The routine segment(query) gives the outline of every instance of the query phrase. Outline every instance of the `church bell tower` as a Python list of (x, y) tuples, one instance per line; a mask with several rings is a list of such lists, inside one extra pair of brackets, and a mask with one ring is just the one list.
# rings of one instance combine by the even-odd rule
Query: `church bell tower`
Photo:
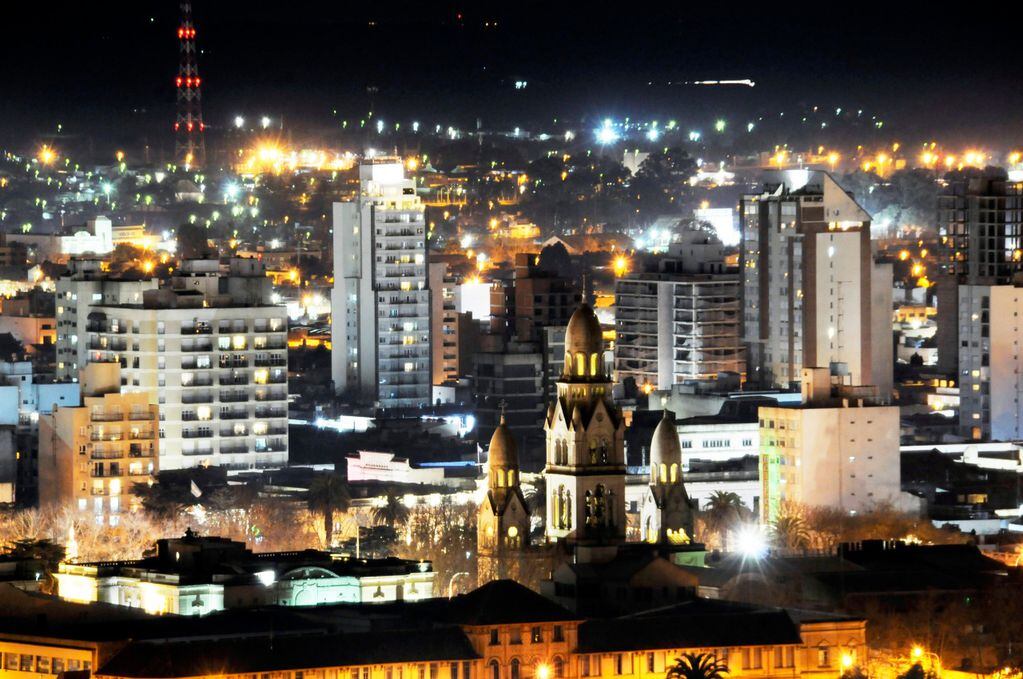
[(612, 382), (603, 362), (604, 344), (600, 324), (592, 308), (583, 303), (570, 318), (565, 337), (564, 369), (557, 386), (557, 399), (549, 406), (545, 422), (546, 446), (547, 539), (565, 541), (568, 545), (613, 546), (624, 542), (626, 529), (625, 500), (624, 418), (611, 399)]
[(520, 580), (524, 554), (527, 550), (530, 530), (530, 515), (520, 485), (520, 471), (516, 444), (505, 422), (504, 413), (492, 437), (488, 454), (487, 492), (478, 510), (477, 529), (478, 585), (497, 579), (507, 578)]

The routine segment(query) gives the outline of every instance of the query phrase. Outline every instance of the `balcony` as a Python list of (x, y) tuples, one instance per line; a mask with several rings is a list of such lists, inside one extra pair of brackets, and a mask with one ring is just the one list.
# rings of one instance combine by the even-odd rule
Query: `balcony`
[(182, 342), (181, 349), (182, 352), (205, 352), (212, 351), (214, 345), (209, 341), (198, 341), (194, 342)]
[(121, 421), (125, 418), (122, 412), (104, 412), (102, 413), (93, 413), (91, 416), (91, 421), (96, 422), (108, 422)]
[(212, 438), (213, 434), (212, 430), (206, 429), (199, 429), (195, 430), (183, 430), (181, 434), (182, 438), (186, 439), (207, 438)]
[(232, 428), (226, 429), (220, 429), (220, 436), (224, 438), (240, 437), (244, 437), (249, 435), (248, 431), (244, 429), (236, 430)]
[(245, 402), (249, 400), (249, 395), (247, 391), (229, 392), (222, 391), (219, 396), (219, 400), (224, 403)]
[(148, 457), (152, 457), (155, 451), (152, 445), (148, 446), (144, 446), (140, 444), (130, 444), (129, 453), (129, 457), (135, 458)]
[(248, 419), (248, 413), (244, 410), (240, 410), (238, 411), (231, 411), (221, 412), (219, 418), (221, 420), (231, 420)]
[(221, 444), (220, 449), (220, 454), (245, 454), (249, 452), (248, 444), (235, 444), (227, 445)]
[(254, 415), (255, 418), (262, 419), (285, 418), (288, 414), (286, 409), (272, 408), (256, 408)]
[(184, 392), (181, 397), (181, 402), (184, 404), (207, 404), (213, 402), (213, 394), (206, 392)]
[(237, 375), (235, 376), (220, 376), (219, 383), (221, 386), (238, 385), (247, 385), (249, 382), (249, 377), (246, 375)]
[(207, 387), (212, 386), (213, 382), (212, 377), (207, 374), (194, 377), (189, 383), (182, 382), (182, 387)]
[(254, 342), (253, 348), (256, 350), (264, 350), (285, 349), (287, 345), (286, 341), (282, 339), (268, 339), (264, 342), (258, 341), (261, 338), (257, 338), (256, 342)]
[(254, 365), (260, 367), (283, 367), (287, 366), (287, 357), (275, 356), (268, 358), (258, 358), (254, 359)]
[(207, 335), (212, 334), (212, 325), (201, 323), (191, 326), (186, 326), (182, 325), (180, 332), (181, 335)]
[(255, 400), (260, 402), (271, 401), (283, 401), (287, 399), (287, 395), (286, 392), (279, 392), (273, 391), (271, 392), (257, 392), (255, 395)]
[(121, 432), (93, 432), (90, 437), (90, 441), (119, 441), (123, 440), (123, 436)]
[(221, 355), (219, 359), (219, 367), (223, 369), (236, 368), (244, 368), (248, 367), (248, 358), (244, 356)]

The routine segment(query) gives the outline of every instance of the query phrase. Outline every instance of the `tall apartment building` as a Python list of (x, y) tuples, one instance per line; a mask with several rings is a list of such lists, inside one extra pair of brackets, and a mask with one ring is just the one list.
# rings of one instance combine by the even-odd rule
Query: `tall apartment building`
[(801, 378), (802, 402), (797, 406), (760, 407), (758, 412), (761, 465), (761, 518), (764, 523), (771, 523), (784, 513), (786, 503), (834, 508), (852, 514), (868, 510), (876, 504), (891, 502), (899, 509), (911, 511), (920, 509), (913, 497), (901, 493), (899, 408), (880, 398), (876, 387), (835, 384), (829, 368), (804, 368)]
[(693, 232), (686, 235), (686, 242), (672, 245), (667, 256), (658, 259), (656, 270), (629, 274), (615, 281), (615, 370), (617, 383), (631, 377), (639, 387), (649, 386), (661, 390), (669, 390), (673, 384), (692, 379), (714, 378), (720, 372), (745, 373), (744, 350), (740, 334), (740, 284), (737, 273), (725, 271), (723, 246), (714, 235)]
[(107, 304), (139, 304), (145, 291), (158, 289), (159, 281), (153, 277), (140, 277), (129, 275), (113, 277), (104, 270), (105, 262), (94, 259), (71, 259), (68, 265), (69, 273), (56, 281), (56, 377), (58, 381), (77, 381), (80, 370), (88, 363), (87, 331), (88, 315), (92, 306)]
[(430, 259), (429, 273), (431, 300), (432, 384), (437, 385), (458, 380), (463, 371), (460, 361), (459, 332), (461, 324), (456, 304), (456, 291), (458, 280), (446, 261)]
[(843, 365), (851, 384), (875, 384), (884, 395), (891, 392), (893, 378), (891, 324), (891, 266), (874, 264), (870, 235), (870, 217), (830, 175), (822, 171), (793, 170), (779, 173), (779, 181), (765, 183), (762, 193), (743, 196), (741, 220), (742, 243), (740, 263), (743, 280), (743, 330), (747, 351), (747, 379), (756, 386), (792, 388), (799, 382), (802, 369), (809, 366)]
[[(240, 469), (271, 468), (286, 465), (288, 457), (287, 402), (287, 320), (285, 307), (271, 303), (271, 284), (261, 263), (253, 259), (233, 259), (224, 265), (215, 260), (186, 260), (166, 287), (141, 292), (139, 296), (121, 300), (103, 297), (77, 312), (80, 330), (78, 344), (88, 362), (118, 361), (122, 368), (122, 392), (146, 392), (151, 402), (160, 404), (161, 423), (160, 469), (174, 469), (209, 465)], [(72, 280), (59, 282), (70, 299), (86, 296), (94, 282)], [(85, 285), (84, 293), (75, 283)]]
[[(1012, 342), (1015, 338), (1015, 321), (1018, 278), (1023, 269), (1023, 184), (1007, 182), (1003, 173), (980, 176), (962, 176), (950, 182), (938, 202), (939, 248), (939, 272), (935, 275), (938, 313), (937, 326), (938, 366), (943, 372), (957, 375), (961, 393), (960, 434), (974, 440), (990, 439), (1006, 440), (1019, 438), (1018, 414), (1014, 412), (1023, 393), (1015, 386), (1018, 350)], [(990, 324), (990, 318), (1003, 319), (1000, 323)]]
[(476, 394), (476, 411), (479, 441), (489, 440), (500, 423), (504, 422), (519, 451), (522, 468), (532, 472), (542, 467), (544, 438), (541, 429), (544, 411), (544, 363), (540, 344), (535, 342), (520, 342), (514, 339), (506, 341), (497, 334), (484, 335), (481, 349), (474, 357), (474, 370)]
[(513, 278), (496, 279), (491, 289), (491, 330), (509, 337), (513, 336), (524, 342), (540, 342), (545, 327), (566, 327), (572, 314), (582, 301), (582, 294), (574, 280), (553, 269), (553, 264), (546, 261), (543, 253), (518, 253), (515, 258), (514, 274)]
[(1021, 358), (1023, 342), (1023, 288), (1018, 285), (957, 285), (959, 319), (955, 319), (960, 343), (958, 354), (960, 409), (960, 435), (973, 440), (1017, 441), (1023, 438), (1023, 362)]
[(332, 293), (333, 326), (332, 335), (332, 376), (337, 393), (376, 403), (381, 408), (415, 408), (430, 405), (432, 389), (430, 307), (430, 292), (427, 271), (427, 233), (423, 203), (416, 194), (414, 180), (405, 178), (402, 163), (390, 158), (360, 165), (360, 190), (356, 201), (333, 204), (334, 286)]
[(132, 493), (134, 484), (148, 482), (159, 469), (160, 425), (159, 409), (144, 392), (121, 393), (121, 370), (118, 362), (89, 362), (81, 372), (82, 405), (57, 406), (52, 413), (40, 416), (39, 430), (39, 500), (42, 507), (72, 508), (80, 512), (87, 512), (98, 521), (116, 525), (121, 514), (132, 509), (137, 500)]

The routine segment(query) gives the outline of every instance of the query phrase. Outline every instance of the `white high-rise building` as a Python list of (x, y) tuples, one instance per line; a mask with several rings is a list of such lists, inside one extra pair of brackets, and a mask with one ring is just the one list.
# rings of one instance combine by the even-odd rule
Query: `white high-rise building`
[(638, 386), (668, 391), (674, 384), (688, 380), (713, 378), (723, 372), (744, 373), (745, 367), (740, 330), (740, 282), (736, 273), (725, 271), (723, 247), (718, 237), (700, 232), (683, 233), (683, 242), (671, 245), (668, 255), (660, 259), (657, 271), (632, 273), (615, 281), (615, 360), (616, 382), (632, 377)]
[(86, 339), (87, 335), (88, 315), (92, 306), (107, 304), (141, 304), (143, 292), (158, 289), (159, 281), (154, 277), (143, 277), (121, 276), (113, 279), (103, 270), (104, 262), (96, 259), (72, 259), (69, 263), (69, 274), (56, 281), (56, 378), (60, 381), (77, 381), (81, 370), (87, 362), (88, 354)]
[[(76, 311), (80, 329), (76, 342), (86, 362), (120, 362), (123, 393), (145, 392), (160, 409), (160, 470), (210, 465), (239, 469), (274, 468), (288, 463), (287, 400), (287, 322), (285, 306), (270, 303), (270, 281), (258, 260), (236, 259), (223, 266), (217, 260), (184, 261), (169, 286), (118, 299), (104, 296)], [(60, 280), (57, 288), (80, 303), (90, 295), (96, 281), (68, 279)], [(69, 350), (58, 336), (58, 355)]]
[(415, 408), (431, 404), (430, 292), (427, 271), (427, 230), (423, 205), (416, 193), (414, 180), (405, 178), (402, 162), (394, 159), (381, 159), (360, 165), (360, 191), (356, 201), (333, 204), (334, 286), (332, 293), (332, 375), (336, 392), (377, 404), (380, 408)]
[(848, 514), (867, 511), (889, 502), (899, 511), (919, 512), (921, 500), (901, 490), (899, 409), (880, 396), (874, 387), (835, 384), (828, 368), (804, 368), (801, 378), (802, 403), (797, 406), (760, 407), (758, 412), (761, 459), (761, 520), (768, 525), (791, 509), (785, 505), (834, 508)]
[(958, 353), (960, 401), (960, 434), (972, 440), (1017, 441), (1023, 438), (1023, 359), (1023, 316), (1023, 288), (1012, 285), (961, 285), (958, 289), (958, 335), (960, 346)]
[(794, 170), (780, 173), (779, 181), (767, 182), (762, 193), (743, 196), (741, 216), (744, 336), (747, 347), (747, 379), (756, 386), (789, 388), (798, 384), (803, 367), (830, 366), (849, 383), (875, 385), (882, 394), (889, 394), (893, 383), (891, 316), (892, 271), (890, 265), (875, 265), (870, 241), (870, 216), (829, 174), (820, 171)]

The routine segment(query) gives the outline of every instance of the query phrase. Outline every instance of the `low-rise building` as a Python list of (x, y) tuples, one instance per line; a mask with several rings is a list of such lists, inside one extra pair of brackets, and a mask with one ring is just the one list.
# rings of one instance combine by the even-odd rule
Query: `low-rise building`
[(430, 563), (391, 558), (377, 559), (342, 558), (320, 551), (254, 553), (242, 543), (223, 538), (199, 536), (189, 531), (181, 538), (157, 540), (157, 555), (137, 560), (93, 563), (62, 563), (56, 576), (59, 594), (65, 600), (84, 603), (99, 602), (142, 609), (153, 614), (203, 615), (226, 609), (266, 606), (307, 606), (342, 603), (379, 603), (425, 599), (433, 596), (435, 575)]
[(134, 508), (137, 501), (132, 492), (134, 484), (150, 481), (159, 468), (160, 428), (159, 408), (142, 393), (122, 393), (119, 363), (91, 363), (81, 373), (82, 405), (54, 407), (53, 413), (39, 417), (39, 502), (43, 507), (69, 507), (95, 516), (96, 521), (108, 521), (112, 526), (117, 523), (121, 514)]
[(786, 503), (834, 508), (850, 514), (866, 510), (879, 503), (890, 502), (900, 509), (919, 511), (919, 501), (901, 492), (899, 407), (887, 404), (879, 395), (876, 388), (833, 384), (829, 368), (804, 368), (801, 375), (802, 403), (797, 406), (760, 407), (759, 412), (762, 498), (761, 519), (770, 524), (782, 514)]

